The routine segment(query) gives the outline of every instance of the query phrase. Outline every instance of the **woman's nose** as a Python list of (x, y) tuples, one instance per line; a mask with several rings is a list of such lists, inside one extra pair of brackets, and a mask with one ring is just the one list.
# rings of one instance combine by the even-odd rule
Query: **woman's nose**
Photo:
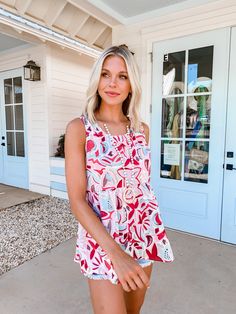
[(116, 77), (111, 77), (110, 81), (109, 82), (109, 86), (115, 86), (116, 84)]

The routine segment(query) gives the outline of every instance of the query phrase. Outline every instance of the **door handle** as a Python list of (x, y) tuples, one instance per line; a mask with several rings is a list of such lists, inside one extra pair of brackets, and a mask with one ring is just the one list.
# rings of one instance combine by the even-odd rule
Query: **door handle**
[(236, 170), (236, 168), (233, 167), (233, 164), (226, 164), (226, 169), (229, 170)]
[(2, 146), (5, 146), (5, 143), (1, 143)]

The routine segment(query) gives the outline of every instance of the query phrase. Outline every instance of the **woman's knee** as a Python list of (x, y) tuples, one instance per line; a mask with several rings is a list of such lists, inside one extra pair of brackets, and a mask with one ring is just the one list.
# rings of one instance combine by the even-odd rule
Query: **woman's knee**
[(120, 285), (115, 285), (111, 284), (108, 280), (89, 280), (89, 285), (91, 298), (94, 311), (95, 314), (110, 314), (112, 308), (112, 313), (117, 314), (127, 314), (126, 309), (123, 291)]
[(130, 304), (126, 306), (127, 314), (139, 314), (141, 310), (143, 303), (144, 302), (138, 304), (134, 304), (130, 305)]

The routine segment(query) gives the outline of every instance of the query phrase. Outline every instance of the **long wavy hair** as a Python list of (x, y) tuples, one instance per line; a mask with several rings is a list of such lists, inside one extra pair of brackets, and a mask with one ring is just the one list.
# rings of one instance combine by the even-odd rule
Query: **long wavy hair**
[(103, 64), (105, 60), (108, 56), (118, 56), (122, 58), (126, 64), (128, 76), (130, 82), (131, 88), (131, 92), (124, 101), (122, 105), (122, 109), (125, 116), (130, 120), (131, 128), (137, 131), (140, 129), (141, 120), (140, 119), (140, 112), (141, 92), (141, 88), (138, 68), (134, 58), (133, 54), (126, 45), (122, 45), (118, 46), (113, 46), (107, 49), (103, 52), (95, 63), (92, 70), (90, 77), (89, 86), (87, 90), (87, 98), (86, 105), (84, 111), (91, 123), (95, 123), (96, 119), (94, 114), (99, 108), (101, 104), (101, 98), (98, 92), (98, 87), (100, 79)]

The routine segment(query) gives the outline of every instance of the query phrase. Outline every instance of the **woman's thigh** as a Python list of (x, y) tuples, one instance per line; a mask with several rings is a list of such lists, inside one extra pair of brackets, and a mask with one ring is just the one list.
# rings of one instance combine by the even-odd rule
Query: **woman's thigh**
[[(145, 296), (147, 289), (148, 288), (142, 288), (144, 289), (139, 289), (128, 292), (123, 291), (125, 299), (126, 306), (127, 312), (128, 314), (130, 313), (135, 314), (139, 314), (141, 308), (144, 301)], [(145, 272), (148, 276), (150, 279), (152, 271), (152, 266), (154, 265), (150, 264), (152, 265), (143, 268)]]
[(126, 307), (123, 290), (122, 286), (120, 284), (114, 285), (108, 280), (95, 280), (89, 279), (88, 281), (93, 308), (95, 314), (111, 314), (109, 313), (118, 314), (126, 314)]

